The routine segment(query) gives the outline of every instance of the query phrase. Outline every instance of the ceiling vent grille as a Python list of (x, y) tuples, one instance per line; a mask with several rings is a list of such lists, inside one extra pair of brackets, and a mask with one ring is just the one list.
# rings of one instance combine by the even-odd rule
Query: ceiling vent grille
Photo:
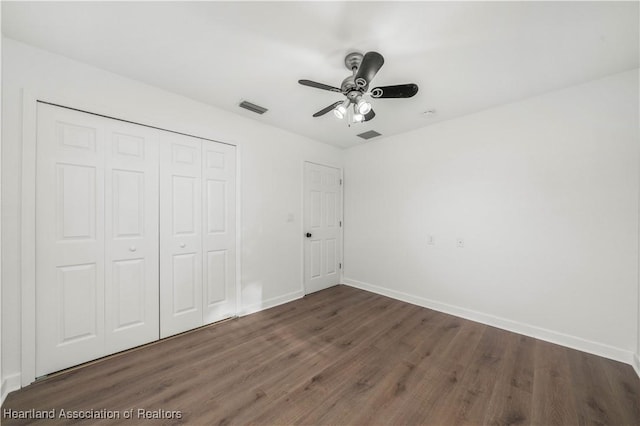
[(373, 130), (368, 130), (370, 131), (367, 131), (357, 135), (357, 136), (362, 138), (366, 140), (376, 137), (381, 135), (381, 134)]
[(248, 110), (258, 114), (264, 114), (268, 109), (257, 105), (247, 101), (243, 101), (238, 105), (241, 107)]

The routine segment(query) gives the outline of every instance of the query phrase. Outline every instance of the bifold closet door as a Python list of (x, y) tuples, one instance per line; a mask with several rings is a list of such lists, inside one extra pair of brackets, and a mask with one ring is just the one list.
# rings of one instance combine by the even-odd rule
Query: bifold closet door
[(177, 134), (165, 133), (162, 137), (160, 160), (160, 206), (161, 234), (160, 256), (161, 336), (165, 337), (234, 316), (236, 312), (235, 249), (235, 189), (236, 160), (235, 147), (228, 145)]
[(108, 353), (114, 353), (159, 339), (159, 234), (158, 131), (150, 128), (114, 120), (106, 120), (109, 151), (106, 155), (105, 186), (105, 310), (106, 348)]
[(38, 104), (36, 187), (36, 375), (40, 376), (157, 339), (158, 335), (158, 271), (157, 142), (156, 133), (146, 128), (46, 104)]
[(36, 188), (36, 375), (40, 376), (233, 316), (236, 312), (235, 260), (235, 188), (236, 147), (41, 103), (38, 108)]
[(104, 169), (105, 134), (101, 120), (97, 117), (83, 115), (73, 111), (40, 104), (38, 108), (36, 208), (36, 377), (105, 355), (104, 318)]
[(198, 327), (203, 325), (202, 250), (202, 141), (199, 139), (162, 131), (160, 151), (160, 322), (160, 337), (165, 337)]
[(203, 283), (204, 295), (204, 323), (207, 324), (234, 316), (236, 312), (236, 283), (235, 272), (236, 246), (235, 199), (236, 187), (235, 183), (236, 169), (236, 147), (229, 145), (207, 141), (203, 141), (203, 157), (202, 166), (203, 170), (204, 230), (203, 246), (204, 252), (204, 279)]

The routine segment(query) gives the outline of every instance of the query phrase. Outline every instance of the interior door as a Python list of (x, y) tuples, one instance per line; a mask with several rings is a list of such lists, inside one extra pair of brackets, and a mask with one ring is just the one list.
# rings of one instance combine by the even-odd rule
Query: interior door
[(105, 120), (107, 143), (105, 178), (105, 236), (106, 240), (105, 261), (105, 313), (106, 347), (107, 353), (114, 353), (159, 339), (159, 282), (158, 187), (158, 131), (150, 128), (115, 120)]
[(305, 162), (304, 167), (304, 255), (304, 282), (306, 294), (324, 289), (339, 283), (342, 245), (341, 238), (342, 205), (341, 182), (341, 173), (339, 169), (308, 162)]
[(202, 192), (201, 188), (202, 174), (202, 143), (200, 139), (162, 131), (160, 147), (160, 322), (160, 336), (167, 337), (203, 325), (202, 280)]
[(203, 322), (207, 324), (234, 316), (237, 311), (236, 307), (235, 248), (236, 244), (235, 201), (236, 150), (235, 146), (212, 142), (203, 141), (202, 167), (203, 173), (203, 212), (204, 224), (203, 247), (204, 251), (203, 268), (204, 277), (203, 282)]
[(103, 121), (98, 117), (44, 104), (38, 104), (36, 198), (36, 376), (40, 376), (100, 357), (105, 354), (104, 324), (104, 252), (105, 248), (104, 225), (104, 157), (106, 140)]

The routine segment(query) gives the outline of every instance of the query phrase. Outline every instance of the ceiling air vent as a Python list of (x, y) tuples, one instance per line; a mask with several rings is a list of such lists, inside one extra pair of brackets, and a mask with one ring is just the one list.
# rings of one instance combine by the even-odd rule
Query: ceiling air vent
[(241, 107), (248, 110), (258, 114), (262, 114), (269, 110), (268, 109), (254, 104), (250, 102), (246, 101), (242, 101), (239, 105)]
[(367, 131), (357, 135), (357, 136), (362, 138), (366, 140), (376, 137), (381, 135), (381, 134), (373, 130), (368, 130), (370, 131)]

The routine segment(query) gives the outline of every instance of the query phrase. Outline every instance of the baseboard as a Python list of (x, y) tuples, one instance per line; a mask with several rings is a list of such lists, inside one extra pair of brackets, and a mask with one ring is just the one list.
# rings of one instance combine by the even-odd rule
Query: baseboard
[(638, 365), (633, 353), (619, 348), (546, 329), (511, 320), (456, 306), (405, 293), (351, 279), (345, 278), (342, 282), (347, 285), (409, 303), (495, 327), (585, 352), (633, 365), (638, 373)]
[(277, 306), (286, 303), (302, 298), (304, 295), (303, 289), (272, 298), (256, 303), (242, 307), (241, 311), (239, 316), (244, 316)]
[(640, 378), (640, 354), (634, 354), (633, 359), (633, 366), (635, 371), (639, 378)]
[(17, 390), (21, 388), (21, 373), (15, 373), (10, 375), (2, 380), (1, 389), (1, 397), (0, 406), (4, 403), (7, 395), (11, 392)]

